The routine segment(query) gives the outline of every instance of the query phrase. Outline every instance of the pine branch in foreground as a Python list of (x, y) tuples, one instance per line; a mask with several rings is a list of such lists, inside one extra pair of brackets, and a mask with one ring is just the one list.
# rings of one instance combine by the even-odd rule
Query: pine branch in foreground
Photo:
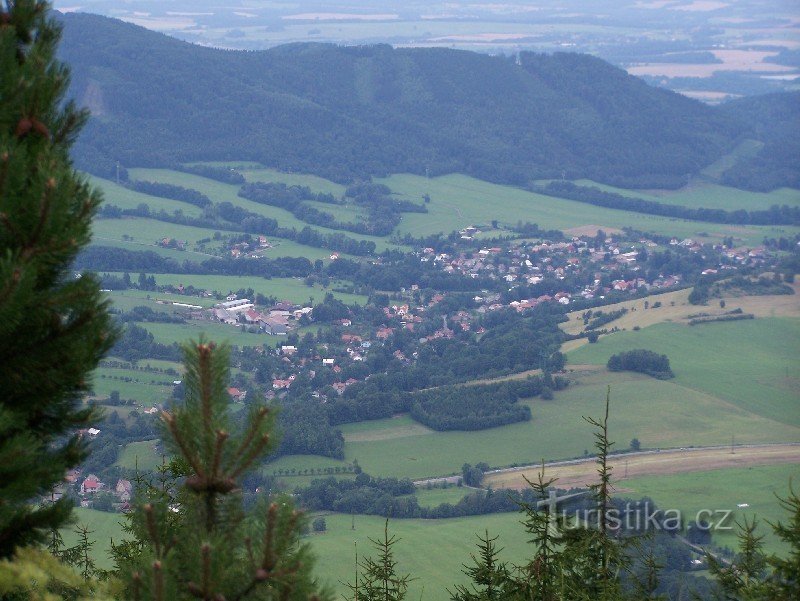
[(286, 499), (263, 499), (250, 513), (242, 509), (241, 484), (242, 477), (274, 449), (273, 416), (267, 406), (254, 406), (242, 424), (237, 426), (230, 413), (226, 388), (229, 378), (229, 348), (201, 341), (184, 346), (186, 398), (183, 404), (162, 414), (165, 444), (169, 452), (187, 465), (189, 474), (172, 492), (145, 495), (137, 499), (131, 529), (139, 539), (132, 553), (118, 555), (120, 577), (126, 580), (133, 599), (163, 601), (190, 599), (237, 601), (246, 600), (308, 600), (318, 589), (310, 573), (312, 562), (307, 545), (299, 542), (303, 518)]
[(78, 252), (89, 243), (91, 221), (102, 199), (72, 168), (68, 151), (88, 114), (63, 101), (70, 80), (67, 68), (55, 58), (61, 29), (48, 14), (49, 4), (34, 0), (0, 1), (0, 558), (9, 558), (17, 547), (46, 542), (50, 533), (69, 522), (72, 506), (66, 499), (53, 503), (36, 503), (62, 481), (67, 470), (76, 466), (86, 457), (87, 447), (75, 431), (90, 426), (100, 418), (94, 410), (83, 405), (82, 399), (90, 389), (90, 374), (112, 344), (116, 335), (97, 279), (90, 274), (76, 275), (70, 268)]

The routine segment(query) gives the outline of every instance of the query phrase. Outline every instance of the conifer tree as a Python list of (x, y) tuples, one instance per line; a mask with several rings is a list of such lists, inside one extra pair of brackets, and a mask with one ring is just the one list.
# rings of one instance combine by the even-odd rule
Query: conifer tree
[(156, 490), (137, 498), (132, 527), (140, 543), (117, 555), (120, 575), (128, 584), (131, 599), (163, 601), (190, 599), (237, 601), (244, 600), (308, 600), (317, 587), (310, 574), (312, 561), (306, 545), (299, 543), (302, 517), (286, 499), (264, 500), (253, 510), (245, 512), (242, 507), (241, 484), (243, 476), (274, 449), (273, 417), (268, 408), (254, 403), (242, 424), (236, 424), (228, 408), (229, 348), (201, 341), (185, 345), (185, 402), (162, 415), (165, 447), (188, 466), (188, 476), (171, 491), (160, 493)]
[(472, 580), (472, 584), (468, 587), (464, 585), (456, 585), (451, 596), (451, 601), (502, 601), (508, 599), (509, 595), (507, 589), (509, 581), (509, 573), (505, 564), (499, 560), (500, 549), (498, 549), (495, 543), (498, 537), (490, 538), (486, 530), (484, 536), (478, 535), (478, 557), (472, 555), (473, 565), (464, 565), (462, 571), (466, 575)]
[(78, 252), (89, 242), (91, 221), (101, 198), (71, 167), (68, 151), (87, 115), (63, 100), (69, 83), (68, 69), (54, 58), (61, 29), (48, 14), (48, 3), (36, 0), (0, 1), (0, 558), (11, 556), (17, 546), (46, 541), (50, 532), (68, 522), (72, 506), (67, 499), (41, 504), (36, 502), (86, 457), (86, 444), (74, 432), (93, 424), (98, 417), (94, 410), (82, 406), (82, 398), (90, 387), (89, 375), (113, 342), (114, 332), (98, 280), (89, 274), (77, 278), (70, 268)]
[(394, 555), (394, 547), (400, 539), (393, 535), (389, 537), (388, 530), (388, 518), (384, 528), (384, 537), (380, 539), (369, 539), (377, 553), (376, 557), (367, 557), (358, 564), (361, 573), (356, 575), (356, 582), (347, 584), (352, 593), (351, 601), (403, 601), (407, 596), (409, 584), (412, 580), (411, 576), (399, 574), (397, 570), (398, 563)]
[(774, 576), (774, 599), (795, 599), (800, 598), (800, 498), (790, 484), (789, 493), (786, 498), (779, 498), (782, 508), (789, 513), (788, 521), (771, 524), (773, 531), (789, 548), (788, 557), (782, 558), (775, 555), (768, 558), (768, 564), (772, 567)]

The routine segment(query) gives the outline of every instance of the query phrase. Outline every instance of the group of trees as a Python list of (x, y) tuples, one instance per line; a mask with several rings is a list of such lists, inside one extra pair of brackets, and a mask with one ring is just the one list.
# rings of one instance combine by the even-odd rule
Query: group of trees
[(607, 366), (610, 371), (633, 371), (643, 373), (659, 379), (666, 379), (673, 378), (674, 374), (670, 367), (669, 359), (666, 355), (643, 349), (637, 349), (616, 354), (611, 356), (608, 361)]
[(456, 385), (424, 390), (414, 393), (411, 408), (411, 415), (415, 420), (436, 430), (479, 430), (531, 419), (531, 411), (527, 405), (516, 404), (519, 399), (535, 397), (541, 394), (546, 387), (541, 377), (530, 377), (525, 380), (511, 380), (493, 384), (471, 385)]

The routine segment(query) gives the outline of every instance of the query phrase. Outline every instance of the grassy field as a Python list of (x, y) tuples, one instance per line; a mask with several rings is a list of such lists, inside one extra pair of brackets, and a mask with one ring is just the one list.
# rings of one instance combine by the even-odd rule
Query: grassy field
[(136, 192), (111, 181), (94, 176), (88, 176), (90, 182), (103, 192), (105, 204), (114, 205), (122, 209), (136, 209), (141, 203), (149, 206), (151, 213), (163, 210), (171, 214), (178, 210), (182, 211), (187, 216), (196, 217), (202, 214), (201, 208), (191, 204), (175, 200), (152, 196), (147, 194)]
[[(170, 303), (174, 302), (209, 308), (219, 301), (213, 298), (155, 292), (132, 289), (113, 291), (105, 293), (117, 309), (129, 310), (137, 306), (148, 306), (155, 311), (171, 314), (182, 314), (186, 312), (187, 308), (177, 307)], [(138, 276), (133, 275), (133, 279)]]
[(74, 509), (75, 526), (64, 528), (61, 532), (64, 542), (67, 547), (75, 545), (78, 541), (78, 537), (74, 530), (76, 526), (87, 525), (92, 533), (88, 537), (95, 542), (92, 551), (92, 556), (98, 568), (103, 569), (112, 569), (114, 565), (109, 555), (112, 540), (116, 544), (123, 540), (124, 536), (121, 523), (124, 519), (123, 514), (98, 511), (91, 509), (78, 507)]
[[(132, 399), (145, 404), (160, 402), (171, 395), (173, 377), (165, 374), (116, 368), (101, 367), (94, 371), (93, 388), (95, 395), (102, 397), (108, 397), (111, 391), (118, 391), (122, 399)], [(125, 381), (120, 378), (126, 378), (131, 381)]]
[[(207, 195), (214, 202), (229, 202), (234, 205), (263, 216), (277, 220), (281, 227), (295, 228), (300, 230), (309, 225), (295, 218), (291, 212), (275, 207), (261, 204), (239, 197), (237, 192), (241, 186), (219, 182), (215, 180), (181, 172), (164, 169), (132, 169), (128, 171), (132, 179), (138, 179), (161, 182), (197, 190)], [(386, 239), (374, 236), (361, 235), (317, 226), (313, 227), (323, 233), (343, 233), (352, 239), (374, 241), (378, 252), (398, 246), (388, 243)], [(260, 177), (264, 181), (275, 181), (268, 178), (271, 173), (279, 173), (268, 170), (258, 170), (249, 177)], [(328, 181), (320, 178), (314, 178), (315, 184), (313, 188), (319, 191), (333, 191), (333, 189), (320, 190), (320, 182)], [(311, 176), (293, 176), (305, 179)], [(332, 182), (327, 183), (333, 186), (338, 186)]]
[(191, 339), (196, 340), (202, 333), (207, 338), (219, 343), (226, 342), (233, 346), (246, 347), (254, 347), (266, 344), (271, 346), (286, 338), (271, 336), (261, 333), (242, 332), (240, 328), (210, 321), (194, 321), (184, 324), (158, 323), (136, 323), (151, 332), (156, 342), (164, 344), (171, 344), (175, 342), (181, 344)]
[[(769, 552), (784, 552), (785, 548), (765, 521), (786, 520), (787, 516), (781, 507), (775, 495), (785, 496), (788, 491), (790, 477), (796, 483), (800, 477), (800, 465), (794, 464), (716, 470), (666, 476), (653, 476), (629, 479), (620, 485), (624, 490), (617, 495), (635, 498), (646, 496), (653, 498), (659, 507), (680, 509), (687, 520), (693, 520), (700, 509), (729, 509), (733, 511), (732, 518), (740, 520), (756, 516), (760, 522), (760, 533), (765, 535), (765, 549)], [(713, 536), (714, 544), (734, 548), (736, 544), (735, 531), (721, 530)], [(747, 503), (749, 507), (739, 509), (736, 505)]]
[[(745, 410), (721, 398), (671, 381), (662, 381), (632, 373), (609, 373), (604, 368), (567, 374), (576, 382), (571, 387), (556, 394), (554, 401), (529, 400), (533, 417), (531, 421), (481, 431), (467, 432), (436, 432), (414, 423), (408, 416), (344, 425), (346, 463), (356, 459), (365, 471), (374, 475), (420, 478), (459, 472), (464, 463), (486, 462), (494, 466), (537, 463), (543, 459), (551, 460), (582, 456), (590, 447), (591, 428), (580, 417), (600, 415), (608, 384), (612, 386), (611, 432), (617, 448), (626, 448), (632, 438), (637, 437), (645, 447), (672, 447), (730, 443), (731, 435), (735, 435), (737, 443), (800, 441), (800, 428), (781, 419), (772, 420)], [(300, 467), (302, 462), (295, 465), (292, 456), (280, 459), (283, 467)]]
[(494, 184), (457, 174), (428, 179), (420, 176), (400, 174), (377, 180), (388, 185), (394, 193), (418, 202), (426, 192), (431, 196), (428, 214), (406, 214), (397, 231), (409, 233), (419, 236), (442, 232), (446, 233), (473, 224), (485, 224), (494, 219), (507, 224), (515, 224), (518, 220), (535, 222), (544, 228), (566, 229), (589, 224), (596, 224), (606, 228), (629, 226), (637, 229), (661, 234), (706, 239), (719, 239), (730, 234), (744, 243), (760, 244), (764, 236), (790, 235), (800, 230), (796, 227), (761, 227), (755, 226), (743, 227), (686, 221), (598, 207), (574, 201), (535, 194), (518, 188)]
[(452, 486), (447, 488), (433, 488), (429, 489), (423, 488), (418, 488), (416, 494), (420, 506), (435, 507), (444, 503), (456, 504), (466, 495), (474, 491), (470, 489), (456, 486)]
[(156, 450), (155, 441), (142, 441), (127, 444), (122, 450), (116, 464), (124, 468), (133, 470), (137, 468), (141, 471), (152, 471), (162, 463), (162, 456), (160, 450)]
[[(245, 276), (182, 274), (153, 274), (158, 286), (172, 285), (176, 286), (180, 284), (206, 290), (210, 292), (216, 291), (222, 294), (226, 294), (242, 289), (252, 288), (255, 292), (300, 304), (309, 302), (310, 297), (320, 303), (328, 292), (347, 304), (365, 304), (367, 296), (336, 292), (331, 289), (338, 286), (338, 282), (333, 282), (328, 290), (317, 284), (308, 287), (303, 280), (294, 278), (273, 278), (269, 279)], [(164, 294), (156, 292), (144, 293), (144, 298), (148, 296), (173, 300), (190, 304), (212, 304), (219, 301), (186, 296)], [(125, 290), (126, 294), (133, 294), (136, 290)], [(108, 272), (120, 276), (123, 272)]]
[(800, 189), (782, 188), (766, 193), (748, 191), (699, 180), (683, 188), (676, 190), (631, 190), (600, 184), (591, 180), (575, 180), (575, 185), (594, 187), (625, 196), (641, 198), (667, 204), (733, 211), (741, 209), (752, 211), (767, 210), (773, 205), (783, 205), (796, 206), (800, 205)]
[[(743, 410), (777, 422), (800, 427), (800, 413), (796, 410), (800, 385), (800, 369), (796, 361), (800, 338), (800, 318), (760, 318), (755, 320), (721, 323), (711, 323), (693, 327), (672, 323), (659, 324), (637, 331), (625, 331), (601, 337), (597, 344), (587, 345), (568, 353), (569, 362), (575, 364), (595, 364), (604, 365), (612, 354), (627, 350), (642, 348), (665, 354), (670, 358), (671, 366), (676, 375), (674, 383), (688, 389), (709, 394), (727, 401)], [(742, 345), (746, 340), (746, 351)]]
[[(482, 534), (488, 530), (490, 536), (499, 536), (498, 546), (502, 548), (501, 560), (522, 563), (528, 552), (527, 535), (519, 522), (520, 517), (517, 512), (442, 520), (394, 520), (389, 523), (390, 535), (395, 534), (400, 540), (395, 547), (398, 573), (411, 573), (417, 580), (411, 584), (408, 599), (419, 599), (422, 593), (425, 601), (443, 601), (451, 599), (446, 589), (469, 580), (461, 573), (462, 564), (470, 563), (470, 554), (476, 552), (476, 534)], [(352, 519), (350, 515), (334, 514), (325, 516), (327, 532), (309, 536), (308, 540), (317, 557), (316, 573), (340, 593), (344, 593), (346, 589), (340, 582), (353, 581), (354, 553), (357, 545), (359, 557), (374, 555), (369, 538), (379, 538), (383, 536), (384, 519), (376, 516), (355, 516), (355, 530), (352, 530)]]
[(345, 186), (317, 176), (305, 174), (288, 173), (266, 168), (256, 167), (254, 168), (247, 168), (239, 170), (248, 182), (270, 182), (283, 183), (290, 186), (294, 185), (307, 186), (314, 192), (330, 193), (337, 197), (341, 197), (345, 191)]
[(103, 219), (95, 221), (93, 228), (95, 238), (105, 239), (122, 240), (124, 236), (129, 236), (128, 241), (137, 243), (154, 245), (159, 241), (165, 238), (170, 238), (188, 242), (191, 248), (199, 240), (212, 238), (216, 230), (185, 225), (175, 224), (148, 218), (134, 217), (127, 217), (118, 219)]

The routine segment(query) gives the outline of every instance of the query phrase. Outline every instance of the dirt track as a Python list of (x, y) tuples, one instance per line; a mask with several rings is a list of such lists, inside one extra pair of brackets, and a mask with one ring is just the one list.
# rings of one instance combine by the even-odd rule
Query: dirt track
[[(765, 445), (736, 447), (732, 454), (730, 447), (724, 448), (672, 450), (651, 453), (629, 454), (612, 458), (610, 463), (613, 467), (613, 481), (623, 483), (626, 478), (653, 475), (663, 475), (728, 468), (787, 463), (800, 463), (800, 444), (787, 445)], [(545, 475), (549, 478), (558, 478), (557, 486), (561, 488), (582, 487), (595, 483), (597, 479), (596, 465), (593, 459), (571, 463), (546, 466)], [(483, 486), (518, 489), (528, 487), (522, 475), (532, 480), (536, 480), (539, 468), (527, 467), (487, 474), (484, 478)]]

